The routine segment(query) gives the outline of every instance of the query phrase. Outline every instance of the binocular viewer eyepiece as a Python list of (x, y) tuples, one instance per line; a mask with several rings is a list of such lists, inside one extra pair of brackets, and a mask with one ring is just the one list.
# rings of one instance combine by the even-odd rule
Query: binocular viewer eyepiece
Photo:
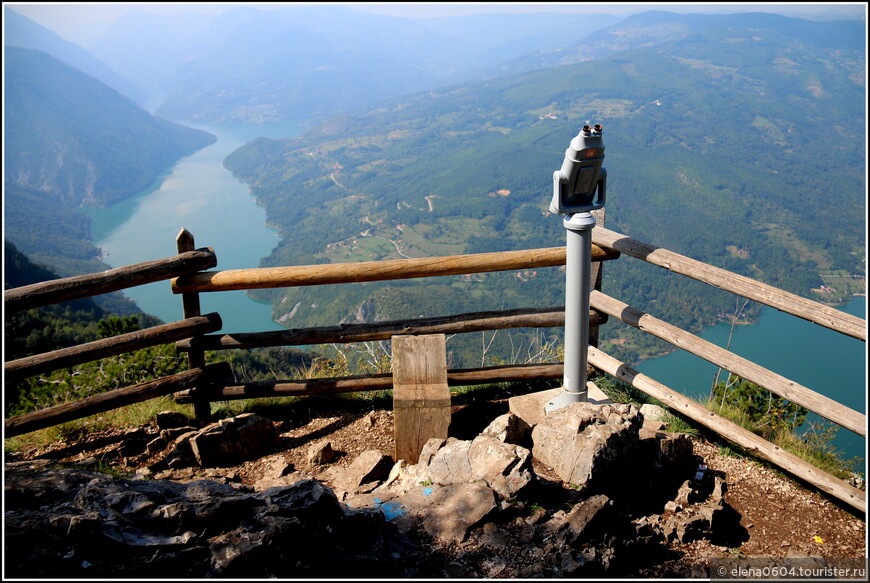
[(603, 128), (599, 123), (592, 126), (584, 125), (573, 139), (566, 151), (561, 169), (553, 174), (554, 187), (553, 198), (550, 205), (550, 211), (556, 214), (571, 214), (599, 209), (604, 206), (606, 194), (606, 169), (602, 167), (605, 149), (602, 137)]

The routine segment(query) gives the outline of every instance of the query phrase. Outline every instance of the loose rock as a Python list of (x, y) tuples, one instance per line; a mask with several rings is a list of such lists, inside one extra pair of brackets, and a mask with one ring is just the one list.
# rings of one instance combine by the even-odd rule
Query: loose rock
[(308, 451), (307, 460), (310, 463), (316, 465), (324, 465), (330, 463), (335, 459), (336, 453), (333, 449), (331, 443), (328, 441), (322, 441), (311, 446)]

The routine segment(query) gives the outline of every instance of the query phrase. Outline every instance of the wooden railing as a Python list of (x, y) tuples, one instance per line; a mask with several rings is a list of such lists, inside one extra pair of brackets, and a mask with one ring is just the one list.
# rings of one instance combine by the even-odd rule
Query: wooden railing
[[(255, 333), (208, 334), (220, 328), (219, 315), (199, 316), (199, 293), (441, 276), (565, 265), (565, 248), (556, 248), (403, 260), (218, 271), (201, 271), (217, 265), (211, 249), (193, 250), (193, 237), (184, 229), (179, 235), (177, 256), (92, 275), (37, 284), (4, 292), (7, 310), (16, 311), (172, 278), (172, 291), (183, 297), (185, 320), (94, 343), (3, 364), (8, 379), (35, 374), (170, 341), (191, 357), (188, 372), (5, 420), (7, 437), (162, 395), (174, 393), (180, 402), (194, 403), (198, 416), (208, 415), (210, 401), (259, 397), (294, 396), (388, 389), (392, 387), (392, 374), (298, 380), (293, 379), (236, 383), (226, 365), (205, 366), (205, 351), (273, 346), (298, 346), (383, 340), (399, 335), (448, 334), (515, 328), (564, 326), (564, 310), (560, 307), (520, 309), (394, 321)], [(593, 232), (594, 279), (600, 283), (600, 262), (627, 255), (742, 296), (866, 342), (865, 320), (761, 283), (596, 226)], [(597, 337), (597, 327), (611, 317), (670, 342), (866, 438), (866, 416), (743, 358), (606, 295), (596, 288), (590, 297), (590, 338)], [(859, 509), (866, 510), (865, 493), (811, 465), (598, 350), (591, 341), (589, 364), (630, 384), (731, 441)], [(545, 378), (562, 378), (562, 364), (508, 366), (446, 371), (449, 385), (466, 385)]]
[[(173, 278), (183, 274), (213, 267), (218, 263), (212, 248), (187, 251), (172, 257), (145, 262), (97, 273), (54, 280), (5, 290), (4, 305), (7, 312), (18, 312), (33, 308), (89, 297)], [(193, 367), (184, 372), (109, 391), (83, 399), (6, 419), (4, 425), (4, 437), (14, 436), (166, 395), (214, 383), (224, 384), (232, 377), (230, 368), (225, 362), (209, 366)], [(15, 380), (153, 346), (170, 343), (195, 335), (218, 330), (222, 327), (220, 316), (214, 313), (145, 329), (80, 345), (4, 362), (4, 382)]]
[(4, 291), (4, 305), (6, 310), (14, 312), (112, 292), (172, 278), (180, 274), (208, 269), (217, 265), (217, 259), (211, 247), (182, 253), (172, 257), (145, 262), (97, 273), (65, 278), (15, 288)]
[(603, 228), (595, 228), (593, 232), (593, 241), (604, 248), (619, 252), (707, 284), (733, 293), (866, 342), (866, 321), (860, 318), (757, 281), (637, 240)]

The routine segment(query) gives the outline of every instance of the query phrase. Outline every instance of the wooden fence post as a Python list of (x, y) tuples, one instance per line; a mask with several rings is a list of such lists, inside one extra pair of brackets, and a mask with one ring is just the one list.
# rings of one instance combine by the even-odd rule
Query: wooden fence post
[(393, 405), (394, 409), (395, 460), (404, 459), (410, 464), (417, 463), (422, 448), (430, 438), (447, 438), (451, 417), (450, 393), (447, 382), (446, 341), (444, 334), (415, 336), (392, 336)]
[[(593, 261), (591, 268), (591, 273), (592, 289), (601, 291), (602, 283), (603, 261)], [(591, 319), (589, 326), (589, 334), (588, 343), (590, 346), (599, 347), (599, 325), (596, 320)], [(596, 226), (604, 227), (606, 216), (606, 208), (590, 211), (596, 221)]]
[[(211, 417), (210, 402), (207, 398), (203, 398), (204, 387), (198, 383), (190, 390), (193, 397), (194, 414), (197, 419), (203, 421), (210, 421)], [(201, 315), (200, 308), (199, 293), (182, 293), (183, 313), (185, 319)], [(205, 367), (205, 350), (194, 342), (188, 353), (189, 369), (201, 369)], [(181, 253), (195, 249), (194, 237), (187, 229), (182, 228), (176, 238), (177, 253)]]

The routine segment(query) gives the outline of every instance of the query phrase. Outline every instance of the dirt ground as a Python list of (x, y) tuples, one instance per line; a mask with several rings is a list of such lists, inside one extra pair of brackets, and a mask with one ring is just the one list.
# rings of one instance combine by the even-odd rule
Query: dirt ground
[[(737, 548), (719, 547), (704, 539), (687, 544), (671, 543), (673, 562), (648, 572), (650, 579), (676, 572), (691, 576), (691, 565), (706, 564), (710, 559), (745, 557), (792, 557), (867, 558), (866, 518), (853, 509), (751, 459), (724, 455), (718, 445), (701, 438), (693, 438), (694, 455), (700, 456), (710, 469), (724, 473), (728, 486), (725, 501), (740, 514), (740, 525), (746, 529), (749, 538)], [(374, 449), (392, 456), (394, 443), (392, 412), (387, 408), (350, 411), (327, 406), (307, 409), (278, 422), (282, 440), (281, 450), (231, 468), (187, 470), (176, 471), (172, 478), (184, 481), (206, 477), (214, 477), (252, 487), (279, 463), (286, 463), (300, 474), (320, 479), (332, 487), (322, 469), (307, 460), (308, 448), (317, 442), (328, 440), (338, 455), (332, 463), (347, 467), (363, 451)], [(43, 457), (70, 462), (105, 459), (119, 471), (132, 473), (150, 462), (141, 459), (135, 464), (111, 455), (117, 448), (118, 435), (91, 435), (75, 446), (59, 444), (45, 450), (33, 449), (6, 456), (8, 462)], [(470, 416), (479, 425), (485, 426), (489, 421), (480, 409)], [(453, 419), (460, 417), (461, 411), (456, 411)], [(266, 411), (263, 416), (276, 420)], [(466, 431), (477, 431), (475, 426)]]

